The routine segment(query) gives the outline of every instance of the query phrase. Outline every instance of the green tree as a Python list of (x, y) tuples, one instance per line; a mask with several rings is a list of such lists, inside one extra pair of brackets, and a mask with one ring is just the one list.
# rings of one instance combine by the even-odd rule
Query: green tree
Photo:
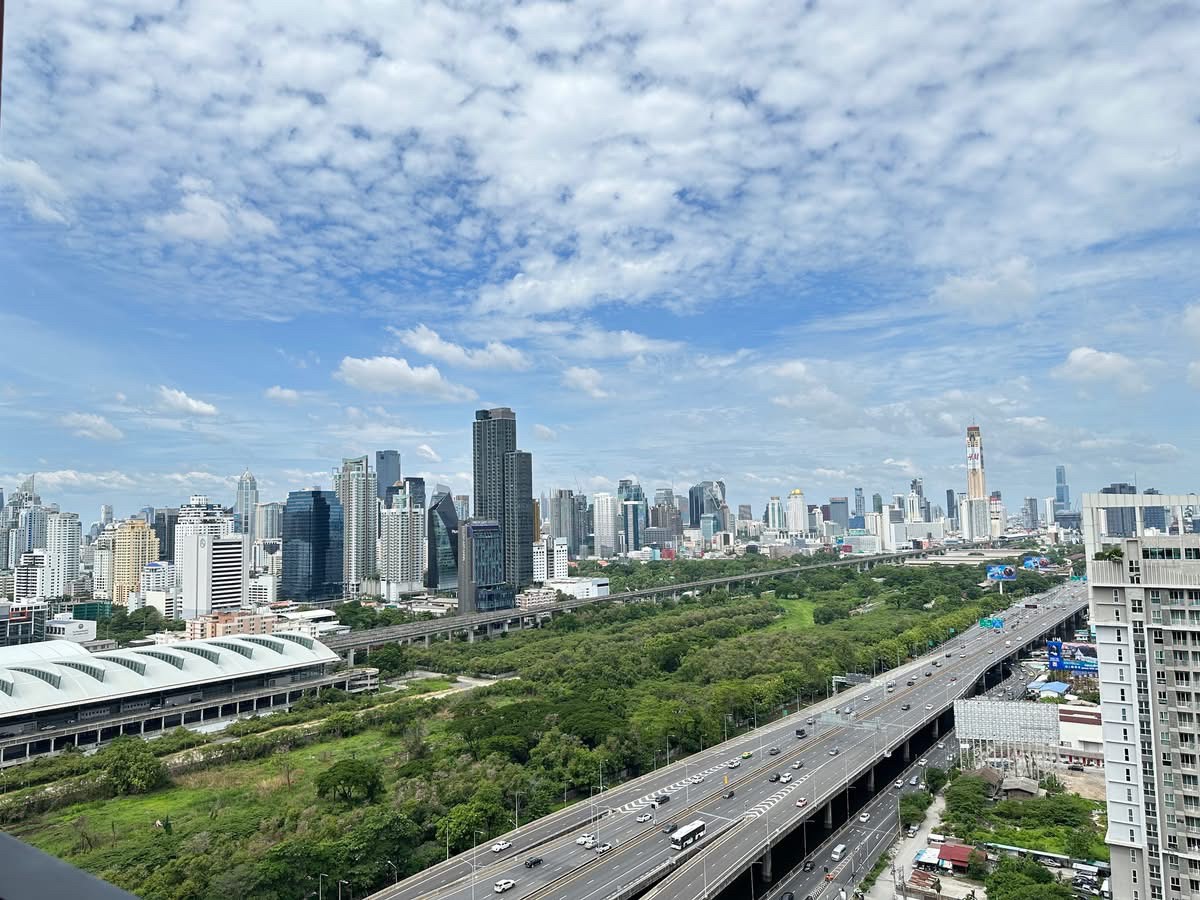
[(370, 653), (368, 664), (378, 668), (382, 677), (393, 677), (405, 674), (413, 668), (409, 658), (400, 645), (396, 644), (389, 644)]
[(932, 802), (932, 795), (924, 791), (902, 795), (899, 804), (899, 815), (902, 824), (906, 826), (919, 824), (924, 821), (928, 809)]
[(322, 734), (326, 734), (341, 737), (354, 734), (361, 730), (362, 723), (358, 716), (352, 711), (339, 711), (330, 714), (321, 724), (320, 730)]
[(1065, 842), (1066, 853), (1074, 860), (1086, 860), (1091, 858), (1092, 839), (1089, 833), (1080, 827), (1068, 832)]
[(335, 763), (328, 769), (318, 775), (316, 781), (318, 798), (330, 797), (351, 804), (361, 801), (374, 802), (383, 791), (383, 779), (378, 765), (368, 761), (356, 759), (344, 759)]
[(989, 900), (1072, 900), (1072, 893), (1069, 887), (1056, 882), (1053, 875), (1038, 863), (1027, 859), (1006, 858), (1001, 860), (996, 867), (984, 880)]
[(980, 881), (984, 880), (988, 873), (988, 863), (987, 856), (983, 851), (975, 850), (969, 854), (966, 874), (970, 878)]
[(168, 779), (165, 764), (155, 756), (152, 749), (146, 742), (134, 737), (119, 737), (98, 754), (109, 783), (118, 795), (146, 793), (166, 783)]
[(946, 784), (948, 780), (948, 776), (944, 769), (931, 766), (926, 768), (925, 773), (925, 780), (928, 790), (933, 794), (937, 794)]
[(1065, 793), (1066, 788), (1062, 781), (1054, 774), (1048, 774), (1040, 783), (1040, 787), (1046, 791), (1047, 795), (1052, 796)]

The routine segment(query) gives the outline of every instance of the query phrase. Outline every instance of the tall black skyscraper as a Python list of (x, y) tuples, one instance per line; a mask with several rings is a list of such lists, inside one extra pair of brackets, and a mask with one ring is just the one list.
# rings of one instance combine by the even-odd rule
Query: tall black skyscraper
[[(1106, 522), (1106, 534), (1110, 536), (1133, 536), (1136, 531), (1136, 513), (1133, 507), (1126, 508), (1114, 507), (1105, 510)], [(1114, 483), (1100, 490), (1101, 494), (1136, 494), (1137, 490), (1134, 485), (1127, 483)]]
[(174, 562), (175, 534), (175, 529), (178, 522), (179, 512), (178, 508), (160, 508), (155, 510), (152, 527), (159, 541), (159, 561)]
[(956, 494), (954, 489), (946, 489), (946, 518), (953, 520), (958, 520), (958, 508)]
[(387, 489), (401, 479), (401, 458), (398, 450), (378, 450), (375, 454), (375, 469), (377, 480), (377, 491), (379, 500), (386, 503), (388, 498)]
[(863, 488), (857, 486), (854, 490), (854, 515), (857, 517), (863, 517), (865, 514), (865, 498)]
[(344, 519), (342, 506), (335, 492), (315, 489), (289, 492), (283, 516), (283, 573), (279, 592), (283, 598), (300, 601), (316, 601), (341, 597), (343, 590)]
[(532, 582), (532, 539), (533, 531), (532, 466), (530, 453), (516, 450), (516, 415), (509, 407), (476, 411), (473, 427), (473, 467), (474, 519), (496, 522), (501, 532), (506, 581), (518, 591)]
[(413, 508), (426, 509), (426, 486), (423, 478), (415, 476), (409, 476), (403, 478), (404, 489), (406, 490), (411, 501)]
[[(514, 608), (514, 588), (505, 579), (502, 529), (493, 521), (474, 520), (463, 524), (459, 532), (458, 595), (459, 613), (466, 614)], [(530, 559), (532, 568), (532, 546), (530, 546)]]
[(458, 544), (459, 522), (452, 495), (448, 492), (439, 492), (434, 496), (427, 514), (427, 564), (425, 586), (433, 590), (448, 590), (456, 587), (458, 579)]
[(1069, 512), (1071, 508), (1070, 493), (1069, 486), (1067, 480), (1065, 464), (1056, 466), (1054, 512), (1056, 515), (1061, 512)]

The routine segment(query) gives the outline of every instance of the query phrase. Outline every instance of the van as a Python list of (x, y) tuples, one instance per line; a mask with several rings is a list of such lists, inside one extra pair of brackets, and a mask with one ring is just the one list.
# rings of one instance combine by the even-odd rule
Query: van
[(837, 862), (841, 860), (847, 849), (845, 843), (839, 844), (832, 850), (831, 859), (833, 862)]
[(913, 824), (908, 826), (906, 834), (909, 839), (915, 837), (918, 832), (919, 828), (917, 824)]
[(930, 833), (927, 838), (927, 842), (930, 846), (945, 844), (946, 838), (940, 834)]

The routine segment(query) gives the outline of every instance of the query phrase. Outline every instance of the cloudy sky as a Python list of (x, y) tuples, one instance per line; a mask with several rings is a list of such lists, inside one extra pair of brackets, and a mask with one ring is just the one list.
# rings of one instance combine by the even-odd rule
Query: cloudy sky
[(631, 473), (650, 488), (724, 476), (733, 502), (755, 503), (799, 485), (814, 499), (863, 488), (890, 494), (921, 473), (931, 494), (964, 487), (963, 428), (974, 419), (984, 427), (989, 483), (1013, 499), (1051, 494), (1054, 464), (1068, 463), (1075, 492), (1119, 479), (1174, 490), (1194, 489), (1200, 390), (1200, 191), (1200, 14), (1183, 4), (807, 2), (237, 3), (20, 0), (8, 4), (0, 136), (0, 487), (39, 472), (45, 497), (88, 514), (105, 499), (123, 513), (202, 490), (232, 502), (231, 479), (249, 465), (267, 498), (322, 480), (340, 457), (396, 446), (406, 469), (469, 491), (470, 417), (479, 406), (516, 408), (522, 445), (534, 452), (536, 490), (565, 486), (594, 492)]

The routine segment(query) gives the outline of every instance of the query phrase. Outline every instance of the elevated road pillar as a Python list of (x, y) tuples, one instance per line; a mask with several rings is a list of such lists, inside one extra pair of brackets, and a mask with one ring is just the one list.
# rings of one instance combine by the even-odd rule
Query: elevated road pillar
[(903, 760), (905, 764), (911, 763), (911, 741), (906, 739), (903, 749)]
[(940, 735), (940, 719), (936, 717), (933, 721), (933, 736), (936, 740)]
[(763, 881), (768, 884), (773, 880), (772, 869), (772, 852), (769, 846), (762, 860), (762, 864), (761, 868)]
[(355, 664), (355, 660), (356, 652), (355, 648), (350, 648), (347, 653), (347, 663), (349, 667), (353, 667)]
[(868, 770), (867, 781), (867, 790), (870, 794), (874, 794), (876, 790), (875, 773), (875, 766), (874, 765)]

